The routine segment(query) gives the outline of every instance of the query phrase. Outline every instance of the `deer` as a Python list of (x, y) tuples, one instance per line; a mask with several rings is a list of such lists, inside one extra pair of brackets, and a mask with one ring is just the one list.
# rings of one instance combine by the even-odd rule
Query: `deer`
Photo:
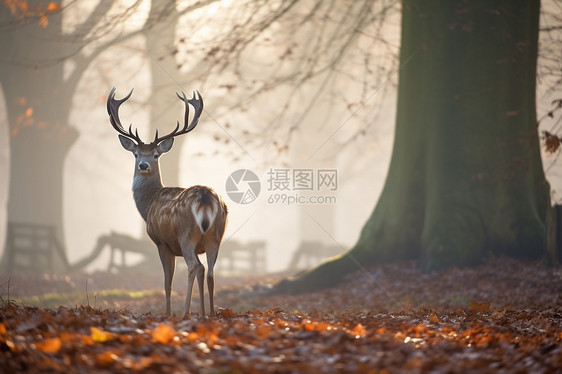
[[(171, 316), (171, 288), (175, 267), (175, 257), (183, 257), (188, 267), (188, 283), (183, 318), (187, 318), (191, 313), (191, 300), (194, 281), (197, 277), (200, 300), (200, 315), (205, 317), (204, 281), (205, 269), (198, 256), (205, 252), (208, 266), (207, 282), (210, 304), (210, 316), (214, 316), (214, 267), (227, 223), (228, 209), (222, 198), (212, 189), (206, 186), (196, 185), (188, 188), (174, 187), (164, 187), (161, 179), (159, 161), (160, 157), (172, 148), (175, 137), (188, 133), (196, 127), (203, 108), (203, 100), (198, 91), (194, 91), (191, 99), (187, 99), (185, 92), (181, 91), (181, 96), (176, 92), (177, 97), (185, 104), (184, 126), (180, 129), (179, 119), (174, 130), (166, 135), (160, 137), (157, 129), (154, 140), (150, 143), (144, 143), (138, 135), (138, 128), (133, 134), (132, 123), (126, 131), (119, 118), (119, 107), (132, 96), (133, 88), (125, 98), (119, 100), (115, 98), (116, 87), (113, 87), (107, 99), (107, 107), (110, 123), (117, 132), (122, 148), (134, 154), (135, 164), (132, 190), (135, 203), (140, 214), (146, 223), (147, 233), (156, 246), (163, 267), (166, 310), (166, 315)], [(193, 107), (195, 112), (188, 126), (189, 104)]]

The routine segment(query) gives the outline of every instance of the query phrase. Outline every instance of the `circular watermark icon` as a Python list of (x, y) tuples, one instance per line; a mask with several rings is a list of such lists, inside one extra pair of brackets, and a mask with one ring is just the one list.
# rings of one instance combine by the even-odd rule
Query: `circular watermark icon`
[(226, 192), (230, 199), (235, 202), (241, 204), (248, 204), (256, 200), (261, 190), (261, 184), (257, 175), (252, 171), (248, 169), (240, 169), (231, 173), (227, 179), (226, 184)]

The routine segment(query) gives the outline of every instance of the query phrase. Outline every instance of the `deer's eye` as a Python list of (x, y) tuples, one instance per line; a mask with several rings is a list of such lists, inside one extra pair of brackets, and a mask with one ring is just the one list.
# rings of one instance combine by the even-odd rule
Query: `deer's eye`
[(138, 154), (136, 152), (134, 155), (135, 158), (138, 158)]
[(155, 154), (154, 157), (156, 159), (160, 156), (157, 154)]

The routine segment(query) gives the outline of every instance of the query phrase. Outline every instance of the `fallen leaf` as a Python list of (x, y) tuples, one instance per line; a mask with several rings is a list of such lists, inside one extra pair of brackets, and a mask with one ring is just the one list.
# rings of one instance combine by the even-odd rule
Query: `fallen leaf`
[(225, 318), (232, 318), (236, 316), (236, 315), (232, 309), (226, 308), (219, 308), (217, 315), (217, 316)]
[[(559, 269), (543, 269), (540, 264), (524, 264), (502, 260), (477, 269), (422, 275), (414, 263), (384, 266), (385, 282), (398, 300), (408, 300), (401, 309), (375, 298), (367, 298), (374, 290), (369, 278), (351, 278), (338, 288), (300, 296), (276, 295), (251, 298), (259, 309), (237, 313), (234, 318), (192, 318), (186, 321), (154, 314), (79, 306), (72, 308), (47, 309), (7, 303), (0, 311), (0, 372), (19, 372), (28, 367), (38, 372), (61, 373), (84, 372), (219, 372), (227, 368), (233, 372), (260, 373), (271, 371), (301, 373), (334, 372), (379, 373), (436, 371), (481, 372), (495, 368), (507, 372), (556, 372), (562, 365), (560, 346), (562, 339), (562, 310), (558, 301), (561, 290)], [(160, 311), (162, 296), (159, 292), (141, 303), (142, 310), (152, 305)], [(237, 291), (231, 295), (221, 293), (221, 302), (233, 306), (240, 296)], [(56, 275), (40, 275), (36, 281), (44, 289), (50, 289), (44, 283)], [(443, 300), (444, 306), (437, 301), (430, 308), (415, 306), (426, 300)], [(520, 274), (525, 281), (513, 288), (513, 274)], [(370, 303), (357, 310), (356, 297)], [(494, 284), (477, 281), (493, 274)], [(57, 277), (67, 284), (71, 278)], [(285, 309), (275, 308), (271, 305), (283, 305)], [(467, 285), (478, 288), (467, 291)], [(119, 275), (122, 280), (131, 275)]]
[(105, 367), (110, 365), (119, 359), (119, 357), (112, 351), (107, 351), (102, 353), (101, 353), (96, 356), (96, 361), (98, 365), (103, 366)]
[(482, 303), (472, 300), (471, 303), (471, 311), (476, 313), (480, 313), (487, 312), (490, 310), (490, 302), (482, 302)]
[(151, 334), (154, 342), (157, 342), (163, 344), (167, 344), (174, 338), (175, 334), (175, 332), (173, 328), (163, 323), (159, 325), (158, 325)]
[(91, 335), (81, 335), (80, 338), (81, 343), (88, 346), (94, 345), (95, 343)]
[(261, 339), (268, 337), (272, 329), (271, 326), (265, 326), (261, 326), (257, 328), (256, 328), (255, 332), (257, 336)]
[(52, 339), (47, 339), (43, 341), (36, 344), (37, 349), (44, 353), (48, 353), (50, 354), (59, 352), (62, 346), (62, 344), (61, 339), (57, 338), (50, 338)]
[(363, 326), (361, 323), (358, 323), (353, 329), (349, 331), (350, 334), (355, 336), (356, 337), (361, 337), (365, 335), (366, 335), (367, 331)]
[[(334, 330), (334, 326), (328, 323), (320, 321), (316, 322), (311, 322), (307, 320), (305, 320), (303, 326), (305, 331), (327, 331)], [(282, 322), (287, 326), (289, 325), (285, 322)]]
[(109, 341), (113, 339), (113, 335), (109, 332), (105, 331), (102, 330), (92, 326), (90, 329), (91, 329), (91, 337), (94, 342), (101, 343)]
[(496, 311), (492, 314), (492, 318), (496, 319), (501, 318), (506, 314), (506, 309), (504, 309), (500, 311)]

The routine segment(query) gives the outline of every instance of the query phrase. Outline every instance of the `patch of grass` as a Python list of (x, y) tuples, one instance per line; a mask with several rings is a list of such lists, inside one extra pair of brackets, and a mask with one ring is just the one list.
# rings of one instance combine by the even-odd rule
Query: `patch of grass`
[(458, 294), (454, 294), (447, 299), (448, 302), (454, 305), (462, 306), (463, 305), (468, 305), (472, 299), (472, 297), (468, 295)]
[(50, 293), (42, 295), (29, 296), (20, 298), (16, 298), (13, 300), (22, 305), (33, 306), (53, 307), (68, 304), (80, 304), (101, 303), (105, 301), (115, 301), (134, 300), (156, 296), (163, 296), (163, 290), (152, 290), (134, 291), (119, 289), (112, 289), (110, 290), (104, 290), (96, 292), (92, 295), (82, 292), (58, 293)]

